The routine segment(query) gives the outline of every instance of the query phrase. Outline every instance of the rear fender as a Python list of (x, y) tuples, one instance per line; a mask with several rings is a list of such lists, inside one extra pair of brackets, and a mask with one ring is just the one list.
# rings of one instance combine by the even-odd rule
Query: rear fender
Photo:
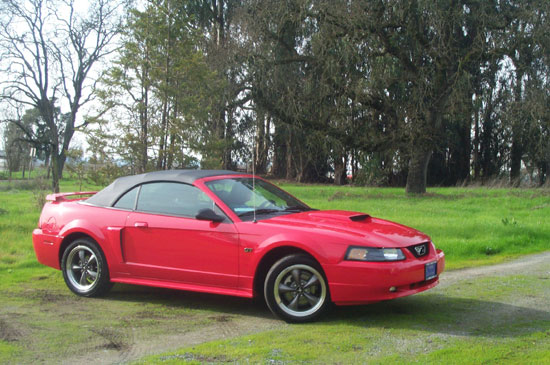
[[(115, 253), (113, 251), (112, 247), (116, 247), (110, 242), (112, 237), (107, 237), (100, 228), (83, 219), (78, 219), (72, 221), (65, 225), (59, 233), (59, 236), (63, 237), (63, 241), (60, 247), (60, 251), (66, 244), (65, 239), (71, 235), (76, 233), (80, 234), (84, 234), (92, 238), (101, 248), (108, 262), (117, 262)], [(61, 251), (59, 256), (63, 255)]]

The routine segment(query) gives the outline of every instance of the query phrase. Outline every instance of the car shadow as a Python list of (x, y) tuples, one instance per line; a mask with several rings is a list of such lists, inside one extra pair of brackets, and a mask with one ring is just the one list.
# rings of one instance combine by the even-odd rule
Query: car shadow
[[(360, 306), (333, 306), (332, 310), (315, 323), (343, 323), (359, 327), (393, 329), (411, 329), (434, 333), (462, 336), (507, 337), (515, 337), (528, 333), (550, 330), (550, 311), (519, 306), (500, 302), (450, 296), (431, 293)], [(275, 318), (262, 300), (150, 287), (117, 284), (104, 299), (131, 302), (159, 304), (167, 308), (205, 310), (227, 315), (252, 316), (271, 320)]]
[(124, 284), (117, 283), (109, 293), (102, 298), (106, 300), (111, 300), (155, 304), (160, 304), (167, 308), (171, 308), (175, 309), (180, 308), (202, 310), (207, 310), (220, 313), (261, 317), (262, 318), (273, 318), (273, 316), (263, 301), (264, 300), (237, 297), (171, 289)]
[(392, 329), (411, 329), (441, 334), (461, 336), (508, 337), (514, 337), (530, 333), (550, 330), (550, 309), (546, 308), (537, 309), (499, 302), (477, 299), (456, 297), (439, 294), (426, 294), (360, 306), (347, 306), (337, 307), (321, 321), (328, 323), (335, 322), (344, 322), (354, 326), (363, 327), (374, 327)]

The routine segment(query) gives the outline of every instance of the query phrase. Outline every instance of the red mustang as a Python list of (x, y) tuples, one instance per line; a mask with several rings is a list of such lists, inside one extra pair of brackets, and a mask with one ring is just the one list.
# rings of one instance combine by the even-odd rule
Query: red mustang
[(429, 237), (413, 229), (361, 213), (335, 210), (321, 211), (313, 209), (265, 180), (230, 171), (196, 170), (170, 170), (120, 178), (99, 192), (64, 193), (49, 195), (32, 238), (38, 262), (62, 270), (64, 279), (70, 290), (81, 296), (95, 296), (105, 293), (113, 283), (135, 284), (246, 297), (263, 296), (272, 312), (288, 321), (301, 322), (317, 319), (333, 301), (336, 305), (364, 304), (405, 296), (426, 290), (438, 284), (438, 276), (444, 269), (444, 252), (436, 249)]

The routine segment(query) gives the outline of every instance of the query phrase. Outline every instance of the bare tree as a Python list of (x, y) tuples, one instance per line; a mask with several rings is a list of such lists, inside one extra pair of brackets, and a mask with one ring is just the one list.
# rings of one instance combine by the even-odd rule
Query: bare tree
[[(54, 191), (59, 192), (59, 184), (70, 143), (75, 131), (86, 126), (88, 122), (77, 118), (81, 107), (93, 99), (92, 89), (94, 85), (93, 67), (101, 59), (107, 56), (115, 50), (111, 45), (121, 26), (120, 10), (122, 6), (121, 1), (97, 0), (90, 1), (88, 8), (77, 7), (74, 0), (4, 0), (0, 6), (0, 12), (4, 15), (0, 19), (0, 70), (4, 80), (0, 82), (0, 101), (7, 103), (14, 107), (25, 106), (39, 110), (41, 118), (47, 126), (47, 135), (51, 151), (52, 185)], [(26, 131), (29, 141), (34, 138), (33, 133), (15, 120), (8, 120)]]

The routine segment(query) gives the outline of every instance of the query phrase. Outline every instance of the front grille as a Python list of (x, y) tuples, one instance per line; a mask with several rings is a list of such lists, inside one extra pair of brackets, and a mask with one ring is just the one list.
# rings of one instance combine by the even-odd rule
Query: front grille
[(410, 252), (416, 257), (419, 258), (425, 256), (429, 254), (429, 242), (426, 242), (421, 244), (408, 247), (407, 247)]

